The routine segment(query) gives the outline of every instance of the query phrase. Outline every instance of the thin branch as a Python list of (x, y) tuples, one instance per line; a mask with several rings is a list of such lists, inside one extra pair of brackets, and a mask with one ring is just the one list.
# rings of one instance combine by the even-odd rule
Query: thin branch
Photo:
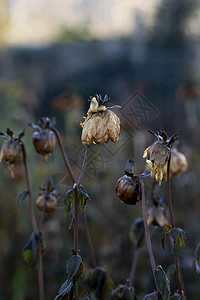
[(55, 133), (60, 149), (62, 153), (63, 157), (66, 167), (67, 168), (72, 181), (74, 183), (76, 182), (74, 174), (68, 159), (65, 153), (61, 137), (59, 132), (56, 128), (52, 126), (52, 127), (49, 128)]
[(22, 148), (23, 160), (25, 171), (25, 175), (27, 183), (29, 194), (29, 206), (31, 217), (31, 219), (33, 230), (37, 238), (38, 242), (38, 252), (37, 250), (38, 258), (38, 280), (40, 300), (44, 300), (45, 299), (44, 294), (44, 286), (43, 275), (42, 256), (38, 238), (39, 237), (39, 233), (36, 220), (35, 215), (33, 204), (32, 193), (31, 183), (29, 173), (27, 159), (26, 151), (23, 142), (21, 142)]
[(129, 287), (132, 287), (133, 285), (133, 284), (135, 277), (136, 268), (138, 260), (139, 253), (139, 249), (137, 246), (134, 251), (132, 265), (130, 274), (129, 279)]
[(86, 146), (84, 158), (82, 166), (79, 177), (77, 183), (77, 189), (79, 189), (81, 183), (83, 178), (84, 173), (86, 166), (88, 154), (88, 150), (89, 148), (90, 147)]
[(27, 183), (29, 195), (29, 206), (31, 217), (32, 224), (33, 230), (36, 235), (38, 234), (38, 229), (36, 220), (35, 215), (33, 204), (32, 193), (31, 183), (29, 173), (28, 167), (27, 158), (25, 147), (23, 143), (24, 142), (21, 142), (22, 148), (23, 160), (25, 171), (25, 175)]
[(91, 259), (92, 267), (95, 268), (96, 268), (97, 265), (95, 257), (94, 250), (92, 242), (91, 236), (88, 225), (86, 213), (83, 210), (83, 218), (85, 231), (88, 244), (89, 248), (90, 255)]
[[(170, 168), (171, 156), (171, 152), (170, 154), (167, 167), (167, 185), (168, 201), (170, 216), (173, 229), (174, 227), (175, 229), (175, 224), (173, 212), (171, 197), (170, 179)], [(184, 290), (182, 281), (181, 276), (180, 265), (179, 260), (178, 253), (175, 253), (174, 256), (175, 259), (176, 273), (178, 284), (179, 294), (182, 295), (182, 291)]]
[(40, 221), (38, 232), (39, 232), (40, 234), (41, 230), (43, 224), (45, 212), (47, 204), (46, 197), (44, 197), (44, 205), (41, 216)]
[(138, 177), (140, 181), (142, 193), (142, 203), (143, 219), (144, 223), (145, 231), (147, 246), (149, 254), (151, 266), (154, 278), (155, 281), (156, 279), (156, 266), (154, 257), (152, 247), (150, 236), (149, 230), (147, 222), (146, 201), (145, 203), (145, 199), (144, 184), (144, 183), (141, 177), (139, 175)]
[(75, 186), (73, 190), (74, 196), (74, 245), (73, 243), (74, 249), (74, 253), (77, 254), (78, 254), (78, 193), (77, 186)]

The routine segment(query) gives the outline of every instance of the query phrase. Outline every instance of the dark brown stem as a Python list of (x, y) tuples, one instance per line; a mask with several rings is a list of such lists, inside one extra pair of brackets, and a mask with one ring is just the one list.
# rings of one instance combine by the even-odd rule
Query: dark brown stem
[(63, 157), (66, 167), (67, 168), (72, 181), (74, 183), (76, 182), (74, 174), (68, 159), (65, 153), (61, 137), (59, 131), (54, 127), (50, 127), (51, 130), (55, 133), (60, 149), (62, 153)]
[[(168, 199), (168, 203), (170, 215), (172, 226), (174, 228), (175, 228), (175, 224), (173, 212), (171, 197), (170, 179), (170, 168), (171, 156), (171, 152), (170, 154), (167, 167), (167, 185)], [(174, 256), (175, 259), (176, 273), (178, 284), (179, 294), (182, 295), (183, 287), (183, 285), (181, 277), (180, 265), (179, 260), (178, 253), (175, 253)]]
[(39, 290), (40, 300), (44, 300), (45, 299), (44, 292), (44, 287), (43, 272), (42, 256), (42, 255), (40, 247), (40, 245), (38, 245), (38, 252), (37, 250), (38, 258), (38, 274)]
[[(28, 167), (27, 158), (25, 147), (23, 143), (21, 141), (22, 148), (23, 160), (25, 171), (25, 175), (27, 183), (29, 195), (29, 207), (31, 216), (31, 220), (34, 233), (38, 239), (39, 235), (39, 233), (36, 220), (35, 215), (33, 204), (32, 191), (31, 184)], [(37, 250), (38, 256), (38, 279), (40, 300), (44, 300), (45, 299), (44, 294), (44, 289), (43, 274), (42, 259), (41, 248), (40, 250), (39, 240), (38, 243), (38, 252)]]
[(78, 253), (78, 193), (77, 186), (75, 186), (73, 190), (74, 196), (74, 241), (73, 245), (74, 249), (74, 254), (77, 255)]
[(139, 253), (139, 249), (137, 246), (134, 251), (132, 265), (130, 274), (129, 279), (129, 287), (132, 287), (133, 285), (133, 284), (135, 277), (136, 268), (138, 260)]
[(175, 227), (175, 223), (174, 218), (172, 206), (171, 196), (170, 177), (170, 166), (171, 156), (171, 152), (168, 160), (167, 169), (167, 187), (168, 199), (168, 203), (170, 215), (171, 221), (172, 224), (171, 224), (173, 228)]
[(44, 205), (41, 216), (40, 221), (40, 222), (38, 231), (40, 234), (42, 226), (44, 219), (45, 212), (47, 203), (46, 198), (45, 196), (45, 198)]
[[(86, 146), (84, 158), (82, 166), (78, 180), (76, 185), (74, 189), (74, 245), (75, 253), (79, 252), (78, 251), (78, 190), (82, 181), (86, 165), (89, 147), (87, 146)], [(62, 140), (60, 134), (56, 128), (55, 127), (51, 127), (51, 129), (55, 134), (61, 151), (63, 156), (64, 161), (71, 178), (72, 182), (74, 183), (76, 182), (74, 174), (68, 159), (65, 153), (63, 146)], [(96, 266), (96, 262), (94, 256), (94, 252), (91, 237), (88, 226), (86, 225), (87, 223), (87, 217), (85, 212), (83, 212), (84, 224), (87, 240), (90, 251), (91, 259), (94, 265)]]
[(29, 195), (29, 207), (31, 216), (31, 220), (34, 233), (37, 235), (38, 233), (38, 229), (36, 220), (34, 211), (32, 195), (32, 191), (30, 178), (29, 173), (27, 161), (27, 157), (25, 148), (23, 142), (22, 144), (22, 148), (23, 160), (25, 172), (25, 175), (27, 183)]
[(145, 198), (144, 183), (141, 177), (138, 176), (138, 177), (140, 181), (142, 193), (142, 204), (143, 218), (145, 231), (147, 246), (149, 254), (151, 266), (154, 278), (154, 280), (156, 280), (156, 276), (155, 278), (156, 272), (156, 266), (154, 257), (152, 247), (150, 236), (149, 230), (147, 222), (147, 218), (146, 205)]
[(97, 266), (95, 257), (94, 250), (91, 237), (88, 225), (86, 213), (83, 210), (83, 218), (85, 231), (88, 244), (89, 248), (90, 255), (91, 259), (92, 267), (95, 268), (97, 267), (95, 266)]
[[(141, 185), (142, 197), (142, 204), (143, 218), (145, 231), (147, 246), (148, 249), (151, 266), (154, 278), (155, 284), (156, 286), (156, 266), (154, 257), (152, 247), (149, 230), (147, 220), (146, 203), (145, 198), (145, 194), (144, 183), (141, 177), (139, 175), (138, 177)], [(162, 300), (162, 297), (157, 288), (156, 288), (158, 300)]]
[(84, 173), (86, 166), (88, 154), (88, 150), (89, 148), (90, 147), (86, 146), (85, 153), (82, 166), (79, 177), (77, 183), (77, 189), (79, 189), (81, 183), (83, 178)]

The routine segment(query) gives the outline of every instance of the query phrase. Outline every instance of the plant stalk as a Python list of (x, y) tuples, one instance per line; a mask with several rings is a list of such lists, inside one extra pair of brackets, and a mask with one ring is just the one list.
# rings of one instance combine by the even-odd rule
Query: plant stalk
[[(168, 199), (168, 203), (170, 215), (172, 226), (174, 228), (175, 228), (175, 224), (173, 212), (171, 197), (170, 177), (170, 169), (171, 155), (171, 151), (170, 154), (168, 161), (167, 168), (167, 187)], [(176, 273), (178, 284), (178, 290), (180, 295), (182, 295), (184, 290), (181, 276), (180, 265), (179, 260), (178, 253), (175, 253), (174, 256), (175, 259)]]
[(88, 225), (87, 218), (85, 211), (83, 211), (83, 215), (84, 227), (86, 235), (86, 238), (88, 243), (91, 260), (92, 266), (94, 268), (96, 268), (97, 265), (95, 257), (93, 245), (92, 241), (91, 236)]
[(136, 268), (138, 260), (139, 253), (139, 249), (137, 246), (134, 251), (132, 265), (130, 274), (129, 279), (129, 287), (132, 287), (133, 285), (133, 284), (135, 277)]
[[(145, 198), (145, 194), (144, 183), (141, 177), (139, 175), (138, 177), (141, 185), (142, 197), (142, 205), (143, 217), (145, 232), (146, 239), (147, 245), (148, 250), (149, 254), (150, 261), (153, 274), (155, 285), (156, 286), (156, 266), (154, 257), (152, 247), (150, 236), (149, 229), (147, 221), (146, 203)], [(160, 293), (157, 288), (156, 289), (158, 300), (162, 300), (162, 297)]]
[(73, 173), (73, 171), (69, 162), (68, 158), (65, 153), (62, 141), (62, 139), (59, 132), (56, 128), (52, 126), (52, 127), (49, 128), (55, 133), (61, 152), (65, 163), (65, 164), (70, 176), (73, 183), (77, 182), (76, 181), (75, 177)]
[[(32, 190), (28, 167), (27, 158), (25, 147), (23, 143), (24, 142), (21, 142), (22, 148), (23, 160), (25, 172), (25, 175), (27, 183), (29, 195), (29, 207), (31, 216), (31, 220), (34, 233), (36, 235), (37, 239), (38, 240), (39, 233), (35, 216), (34, 208), (33, 205)], [(37, 249), (38, 261), (38, 279), (40, 300), (44, 300), (45, 299), (44, 294), (44, 286), (43, 275), (42, 256), (40, 246), (38, 241), (38, 251)]]
[(149, 254), (151, 266), (154, 278), (155, 282), (156, 280), (156, 266), (154, 257), (152, 247), (150, 236), (149, 230), (147, 222), (146, 201), (145, 203), (145, 199), (144, 184), (144, 183), (141, 177), (138, 176), (140, 181), (142, 194), (142, 204), (143, 218), (145, 231), (147, 246)]
[[(78, 249), (78, 190), (81, 184), (83, 177), (86, 165), (89, 147), (87, 146), (86, 145), (85, 153), (82, 166), (76, 186), (74, 189), (74, 240), (74, 245), (75, 253), (77, 253)], [(76, 182), (74, 174), (68, 159), (65, 153), (61, 137), (59, 132), (55, 127), (51, 127), (51, 130), (55, 133), (58, 143), (59, 146), (67, 169), (69, 173), (71, 179), (74, 184)], [(83, 212), (84, 224), (85, 231), (88, 244), (90, 252), (91, 259), (93, 266), (96, 266), (96, 262), (94, 254), (94, 250), (90, 233), (89, 228), (87, 225), (87, 217), (85, 212)]]

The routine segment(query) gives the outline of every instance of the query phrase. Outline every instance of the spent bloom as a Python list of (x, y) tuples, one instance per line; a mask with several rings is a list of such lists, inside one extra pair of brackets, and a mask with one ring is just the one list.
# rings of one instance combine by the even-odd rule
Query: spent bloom
[(0, 133), (0, 137), (6, 138), (2, 146), (0, 154), (0, 163), (2, 160), (5, 161), (9, 166), (9, 168), (11, 172), (12, 177), (14, 176), (12, 170), (12, 169), (14, 165), (20, 158), (22, 151), (22, 143), (21, 139), (24, 135), (24, 130), (21, 131), (15, 136), (12, 130), (8, 128), (7, 129), (6, 134), (2, 133)]
[(161, 183), (163, 178), (163, 174), (165, 166), (166, 166), (169, 159), (171, 148), (172, 143), (177, 139), (175, 134), (169, 138), (168, 137), (164, 130), (161, 128), (162, 129), (156, 133), (158, 134), (156, 134), (149, 130), (149, 132), (153, 134), (158, 140), (148, 147), (144, 152), (143, 157), (147, 159), (146, 160), (147, 164), (151, 163), (151, 165), (152, 177), (153, 175), (158, 182), (159, 180), (159, 186)]
[(140, 200), (141, 200), (141, 186), (140, 182), (139, 177), (147, 177), (152, 173), (147, 171), (142, 174), (138, 175), (134, 175), (134, 163), (133, 159), (130, 159), (127, 163), (125, 170), (125, 175), (118, 179), (115, 187), (117, 196), (119, 197), (121, 201), (127, 204), (134, 205)]
[[(109, 97), (107, 95), (102, 99), (101, 95), (95, 95), (94, 97), (90, 97), (90, 107), (87, 113), (87, 117), (85, 117), (85, 121), (81, 124), (82, 128), (82, 135), (81, 137), (83, 145), (88, 146), (94, 143), (99, 145), (107, 143), (110, 140), (115, 143), (118, 141), (120, 134), (120, 121), (116, 114), (110, 110), (110, 108), (104, 105), (109, 101)], [(115, 107), (120, 107), (118, 106), (112, 106)]]
[(166, 211), (166, 207), (164, 203), (163, 204), (160, 198), (159, 200), (155, 199), (154, 198), (151, 204), (149, 204), (147, 211), (147, 222), (149, 226), (162, 227), (169, 225), (169, 221), (167, 217)]
[(56, 145), (56, 138), (55, 134), (51, 129), (50, 127), (55, 125), (55, 119), (50, 120), (49, 118), (41, 118), (38, 123), (38, 126), (37, 124), (29, 123), (29, 126), (33, 127), (35, 130), (35, 131), (32, 138), (33, 140), (33, 144), (37, 153), (38, 153), (45, 157), (45, 159), (48, 159), (48, 157), (53, 151)]
[(42, 192), (39, 196), (36, 201), (36, 205), (39, 210), (42, 211), (45, 209), (45, 212), (51, 213), (54, 212), (57, 206), (57, 200), (58, 194), (54, 187), (51, 184), (50, 180), (48, 178), (45, 182), (44, 186), (45, 187), (41, 188)]

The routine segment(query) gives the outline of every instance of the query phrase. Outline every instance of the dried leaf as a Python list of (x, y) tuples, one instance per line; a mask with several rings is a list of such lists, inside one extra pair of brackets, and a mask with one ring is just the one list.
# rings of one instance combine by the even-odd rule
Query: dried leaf
[(129, 236), (131, 240), (135, 245), (137, 247), (141, 247), (143, 243), (145, 234), (144, 225), (143, 219), (141, 218), (137, 218), (132, 225), (129, 234)]
[(173, 228), (170, 232), (170, 236), (172, 237), (174, 241), (174, 245), (172, 250), (171, 253), (172, 255), (176, 253), (184, 246), (185, 246), (186, 235), (185, 231), (180, 228)]
[(162, 232), (161, 239), (161, 244), (163, 248), (164, 249), (166, 237), (166, 233), (167, 234), (172, 230), (172, 226), (170, 225), (168, 225), (164, 227)]
[(169, 300), (170, 296), (170, 283), (162, 267), (162, 266), (159, 265), (156, 269), (156, 286), (162, 296), (163, 300)]

